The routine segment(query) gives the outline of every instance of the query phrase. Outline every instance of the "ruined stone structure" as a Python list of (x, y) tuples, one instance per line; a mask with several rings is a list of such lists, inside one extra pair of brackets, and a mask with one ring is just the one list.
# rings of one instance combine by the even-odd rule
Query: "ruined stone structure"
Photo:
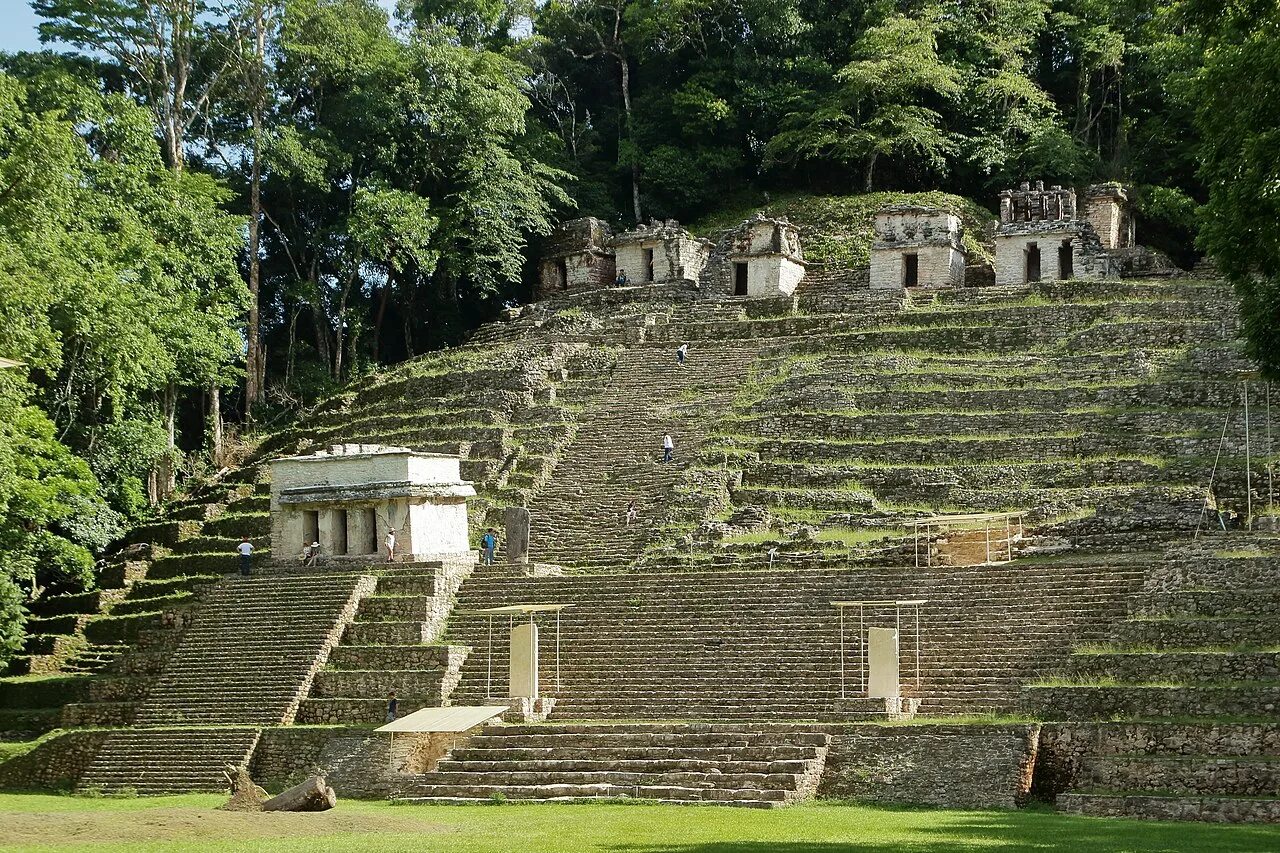
[(1109, 250), (1129, 248), (1135, 246), (1135, 232), (1133, 219), (1129, 206), (1128, 190), (1121, 184), (1112, 182), (1088, 186), (1085, 195), (1085, 215), (1104, 248)]
[(542, 299), (562, 292), (602, 287), (612, 285), (615, 277), (614, 251), (610, 245), (612, 234), (608, 224), (592, 216), (559, 223), (545, 242), (539, 267), (537, 298)]
[(1041, 180), (1033, 186), (1024, 182), (1018, 190), (1006, 190), (1000, 194), (1000, 219), (995, 236), (995, 284), (1012, 285), (1041, 281), (1053, 281), (1073, 279), (1097, 279), (1119, 277), (1090, 221), (1078, 214), (1075, 190), (1055, 185), (1046, 190)]
[(874, 289), (899, 289), (918, 286), (962, 286), (964, 282), (966, 259), (962, 243), (962, 229), (959, 217), (950, 211), (914, 205), (894, 205), (882, 209), (875, 215), (875, 241), (872, 245), (870, 267), (870, 287)]
[(713, 297), (773, 297), (793, 294), (806, 273), (798, 229), (786, 220), (758, 213), (723, 235), (717, 243), (703, 272), (702, 283), (707, 295)]
[[(803, 270), (793, 225), (757, 217), (720, 239), (700, 286), (578, 287), (483, 328), (465, 345), (419, 358), (352, 385), (262, 445), (256, 456), (130, 533), (130, 545), (100, 571), (102, 589), (34, 601), (25, 646), (11, 671), (48, 677), (0, 679), (0, 727), (10, 741), (66, 730), (0, 766), (0, 786), (159, 791), (216, 788), (225, 763), (247, 764), (273, 793), (321, 768), (340, 795), (443, 801), (624, 797), (774, 806), (815, 797), (1010, 808), (1037, 794), (1084, 813), (1264, 821), (1279, 815), (1280, 655), (1276, 653), (1280, 538), (1251, 531), (1200, 531), (1198, 551), (1184, 550), (1208, 506), (1246, 511), (1245, 413), (1236, 376), (1253, 368), (1240, 352), (1232, 288), (1211, 276), (1018, 283), (988, 287), (808, 289), (785, 292), (783, 271)], [(511, 692), (509, 619), (539, 626), (539, 692), (556, 701), (543, 725), (492, 725), (427, 762), (398, 762), (376, 732), (393, 689), (401, 710), (479, 704)], [(349, 507), (385, 501), (410, 517), (400, 550), (453, 555), (386, 566), (357, 553), (300, 570), (298, 513), (312, 511), (330, 549), (355, 541)], [(911, 525), (938, 512), (988, 513), (1026, 511), (1026, 535), (981, 542), (983, 565), (914, 565)], [(1009, 194), (1006, 238), (1094, 232), (1067, 190)], [(498, 566), (476, 566), (458, 513), (449, 545), (420, 544), (411, 505), (468, 500), (473, 543), (490, 526), (503, 532)], [(872, 690), (871, 630), (898, 632), (897, 705)], [(733, 258), (767, 261), (777, 276), (753, 299), (733, 297)], [(250, 540), (284, 570), (237, 578), (234, 550), (241, 534)], [(868, 725), (916, 712), (957, 716), (953, 724)], [(919, 242), (951, 263), (951, 222)], [(1040, 722), (970, 722), (973, 713), (1020, 713)], [(1251, 382), (1254, 452), (1266, 393)], [(1255, 455), (1251, 482), (1256, 510), (1266, 478)], [(921, 599), (919, 630), (894, 611)], [(662, 434), (674, 437), (675, 459), (662, 463)], [(687, 341), (688, 362), (676, 368), (672, 350)], [(364, 446), (408, 445), (448, 456)], [(618, 251), (599, 230), (595, 251)]]
[(611, 245), (615, 253), (615, 266), (618, 276), (625, 274), (628, 283), (632, 285), (677, 282), (697, 282), (711, 250), (711, 242), (695, 237), (674, 220), (654, 221), (620, 234), (612, 239)]
[(407, 558), (462, 554), (469, 550), (466, 499), (476, 493), (471, 484), (461, 480), (458, 456), (413, 452), (406, 448), (346, 443), (307, 455), (275, 459), (271, 463), (271, 551), (285, 560), (299, 553), (305, 545), (318, 541), (324, 558), (375, 559), (390, 529), (395, 531), (397, 553)]

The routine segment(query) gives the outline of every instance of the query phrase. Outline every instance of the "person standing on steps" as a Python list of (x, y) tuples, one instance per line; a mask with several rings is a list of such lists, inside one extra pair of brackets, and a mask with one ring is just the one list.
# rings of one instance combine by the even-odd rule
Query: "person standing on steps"
[(244, 536), (236, 549), (240, 556), (240, 574), (245, 577), (250, 576), (252, 565), (252, 555), (254, 547), (247, 536)]
[(663, 452), (664, 450), (663, 462), (668, 463), (672, 461), (673, 457), (674, 445), (672, 437), (669, 433), (665, 433), (663, 439)]
[(396, 541), (396, 530), (389, 527), (385, 541), (385, 546), (387, 550), (387, 562), (390, 563), (394, 562), (394, 556)]
[(678, 366), (683, 367), (684, 368), (689, 346), (687, 342), (681, 344), (676, 351), (676, 358)]
[(310, 556), (306, 564), (309, 567), (317, 567), (321, 554), (320, 542), (314, 541), (311, 546), (311, 551)]
[(395, 692), (391, 691), (388, 695), (386, 710), (386, 722), (389, 723), (393, 722), (397, 719), (398, 703)]
[(636, 500), (632, 498), (627, 507), (625, 517), (625, 525), (628, 527), (632, 526), (638, 518), (638, 509)]
[(481, 540), (482, 550), (482, 561), (485, 566), (492, 566), (494, 563), (494, 558), (498, 542), (495, 528), (489, 528)]

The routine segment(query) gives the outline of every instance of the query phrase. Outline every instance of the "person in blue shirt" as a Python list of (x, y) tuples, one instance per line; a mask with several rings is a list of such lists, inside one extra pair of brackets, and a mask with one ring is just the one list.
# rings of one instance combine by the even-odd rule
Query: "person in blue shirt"
[(496, 532), (493, 528), (489, 528), (482, 538), (483, 565), (493, 565), (496, 549), (498, 542)]

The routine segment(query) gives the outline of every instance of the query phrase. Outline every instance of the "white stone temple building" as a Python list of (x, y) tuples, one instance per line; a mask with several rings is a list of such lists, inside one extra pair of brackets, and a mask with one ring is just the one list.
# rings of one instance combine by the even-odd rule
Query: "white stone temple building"
[(798, 229), (786, 220), (757, 213), (753, 218), (744, 221), (721, 237), (712, 253), (703, 276), (703, 284), (709, 295), (716, 296), (762, 297), (792, 295), (805, 275), (806, 266), (803, 256)]
[(469, 553), (467, 499), (476, 494), (472, 484), (461, 480), (458, 456), (417, 452), (405, 448), (345, 443), (304, 456), (278, 458), (271, 462), (271, 552), (281, 562), (300, 554), (304, 545), (319, 541), (322, 559), (372, 560), (385, 553), (383, 546), (388, 530), (396, 530), (396, 559), (410, 560)]
[(673, 220), (654, 221), (618, 235), (611, 242), (615, 255), (614, 261), (617, 273), (626, 275), (628, 285), (653, 283), (696, 282), (708, 260), (712, 245), (710, 241), (696, 237)]
[(869, 282), (872, 289), (899, 289), (917, 286), (939, 287), (964, 285), (966, 259), (962, 243), (962, 226), (958, 215), (942, 209), (915, 205), (891, 205), (878, 211), (874, 221), (875, 237), (871, 252)]
[(1089, 220), (1078, 214), (1075, 190), (1054, 185), (1046, 190), (1042, 182), (1023, 183), (1019, 190), (1006, 190), (1000, 194), (1000, 219), (995, 235), (995, 285), (1012, 285), (1043, 281), (1114, 278), (1118, 276), (1111, 259)]

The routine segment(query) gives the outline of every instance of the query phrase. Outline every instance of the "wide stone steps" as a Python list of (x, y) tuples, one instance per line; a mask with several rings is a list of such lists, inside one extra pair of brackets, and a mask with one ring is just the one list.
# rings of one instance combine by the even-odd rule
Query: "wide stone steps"
[(1174, 617), (1127, 621), (1116, 626), (1113, 634), (1118, 645), (1166, 649), (1191, 649), (1227, 646), (1280, 646), (1280, 616), (1257, 616), (1240, 614), (1228, 617)]
[(1071, 660), (1071, 671), (1080, 679), (1106, 677), (1122, 682), (1160, 681), (1179, 682), (1222, 682), (1243, 680), (1280, 679), (1280, 651), (1265, 652), (1212, 650), (1208, 651), (1173, 651), (1162, 653), (1129, 652), (1125, 653), (1077, 654)]
[(1275, 717), (1280, 714), (1280, 682), (1231, 682), (1223, 685), (1146, 685), (1142, 684), (1058, 686), (1030, 686), (1026, 688), (1023, 702), (1026, 708), (1047, 719), (1102, 720), (1130, 718), (1195, 717)]
[(140, 794), (153, 795), (194, 791), (225, 792), (227, 786), (223, 771), (226, 765), (247, 766), (260, 735), (257, 728), (167, 728), (120, 730), (109, 735), (78, 781), (76, 790), (115, 793), (131, 790)]
[(139, 710), (135, 723), (142, 726), (188, 722), (278, 724), (288, 721), (314, 673), (337, 638), (344, 620), (353, 612), (360, 596), (373, 585), (357, 575), (228, 578), (213, 588)]
[(440, 762), (437, 771), (417, 777), (404, 789), (401, 801), (426, 803), (475, 802), (493, 799), (554, 800), (620, 798), (767, 806), (802, 800), (813, 794), (824, 763), (830, 738), (821, 733), (797, 731), (764, 732), (732, 729), (725, 726), (631, 725), (615, 727), (489, 727)]

